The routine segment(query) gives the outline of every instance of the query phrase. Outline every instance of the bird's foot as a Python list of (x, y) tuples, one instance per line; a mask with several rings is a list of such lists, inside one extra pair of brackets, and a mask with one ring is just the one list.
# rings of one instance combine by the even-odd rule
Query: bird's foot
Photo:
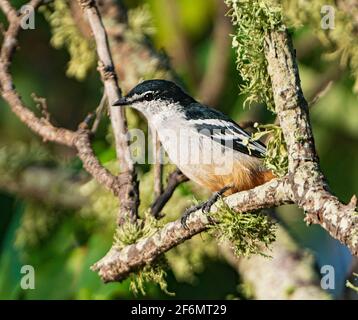
[(186, 209), (183, 214), (181, 218), (181, 225), (186, 229), (188, 229), (187, 222), (188, 219), (191, 214), (196, 211), (202, 209), (202, 207), (204, 203), (199, 203), (201, 204), (198, 204)]
[[(208, 214), (209, 213), (211, 208), (225, 192), (231, 188), (233, 186), (229, 185), (231, 186), (227, 186), (216, 192), (206, 201), (202, 203), (200, 203), (185, 210), (184, 214), (182, 215), (181, 222), (182, 226), (186, 229), (188, 229), (187, 222), (187, 221), (189, 217), (192, 213), (201, 209), (204, 214)], [(212, 220), (212, 219), (208, 215), (208, 219), (211, 224)]]

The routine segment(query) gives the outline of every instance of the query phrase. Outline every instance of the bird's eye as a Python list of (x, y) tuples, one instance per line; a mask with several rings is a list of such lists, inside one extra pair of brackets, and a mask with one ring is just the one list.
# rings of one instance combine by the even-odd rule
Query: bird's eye
[(152, 100), (154, 96), (153, 97), (153, 93), (149, 92), (150, 93), (146, 93), (144, 96), (144, 99), (147, 100)]

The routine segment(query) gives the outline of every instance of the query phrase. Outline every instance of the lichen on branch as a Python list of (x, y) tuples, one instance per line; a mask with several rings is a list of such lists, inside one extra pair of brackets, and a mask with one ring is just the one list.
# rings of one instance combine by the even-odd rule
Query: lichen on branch
[[(146, 292), (146, 285), (149, 283), (154, 283), (158, 285), (162, 291), (169, 295), (173, 295), (173, 293), (169, 292), (167, 288), (167, 284), (166, 280), (168, 265), (166, 257), (162, 254), (153, 261), (144, 265), (144, 266), (135, 270), (129, 274), (130, 286), (131, 291), (136, 295), (140, 293), (145, 296)], [(134, 223), (128, 219), (118, 227), (115, 234), (113, 247), (119, 251), (143, 238), (149, 237), (159, 230), (161, 226), (159, 221), (154, 218), (148, 211), (144, 215), (143, 219), (139, 219)]]
[(241, 93), (247, 95), (245, 103), (250, 104), (254, 102), (261, 103), (265, 103), (269, 110), (274, 111), (273, 93), (269, 76), (267, 72), (267, 62), (264, 55), (264, 40), (270, 30), (279, 30), (283, 28), (281, 8), (275, 0), (254, 0), (250, 1), (244, 0), (224, 0), (230, 9), (228, 13), (235, 28), (235, 32), (232, 39), (232, 44), (237, 56), (237, 68), (244, 83), (241, 87)]
[(241, 256), (248, 257), (257, 254), (267, 256), (264, 252), (276, 238), (275, 233), (275, 222), (267, 216), (259, 212), (249, 212), (245, 213), (236, 211), (229, 207), (225, 202), (221, 201), (218, 207), (218, 210), (209, 215), (215, 222), (209, 226), (209, 231), (213, 236), (217, 238), (220, 243), (228, 243), (238, 257)]
[(264, 163), (267, 168), (273, 171), (275, 175), (281, 177), (287, 174), (288, 168), (288, 156), (286, 143), (285, 143), (282, 130), (280, 126), (273, 124), (268, 124), (260, 125), (256, 123), (254, 126), (257, 130), (253, 135), (252, 139), (257, 140), (267, 137), (266, 143), (267, 147), (266, 156), (265, 154)]
[[(274, 101), (271, 81), (267, 70), (268, 62), (264, 53), (264, 47), (265, 39), (270, 31), (280, 31), (284, 29), (282, 9), (279, 3), (275, 0), (256, 0), (252, 1), (242, 0), (226, 0), (225, 2), (229, 7), (228, 15), (230, 16), (235, 29), (232, 41), (232, 46), (236, 53), (236, 57), (237, 69), (244, 83), (240, 87), (242, 94), (247, 96), (244, 104), (260, 103), (264, 103), (269, 111), (276, 112)], [(264, 163), (267, 168), (273, 171), (276, 175), (281, 177), (287, 173), (288, 161), (286, 145), (284, 141), (281, 128), (273, 124), (271, 125), (257, 125), (258, 132), (254, 134), (253, 139), (258, 140), (267, 135), (267, 150)]]

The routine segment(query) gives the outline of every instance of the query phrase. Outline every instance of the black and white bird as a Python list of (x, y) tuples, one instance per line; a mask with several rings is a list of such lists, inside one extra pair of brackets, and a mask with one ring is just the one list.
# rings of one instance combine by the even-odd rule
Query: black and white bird
[(225, 114), (201, 104), (185, 92), (173, 82), (164, 80), (148, 80), (137, 85), (124, 97), (114, 103), (113, 106), (122, 106), (129, 105), (143, 114), (151, 127), (155, 129), (161, 142), (171, 161), (190, 179), (203, 187), (220, 194), (229, 194), (244, 190), (250, 189), (271, 180), (275, 175), (264, 167), (262, 161), (266, 151), (265, 145), (258, 141), (254, 141), (251, 136)]

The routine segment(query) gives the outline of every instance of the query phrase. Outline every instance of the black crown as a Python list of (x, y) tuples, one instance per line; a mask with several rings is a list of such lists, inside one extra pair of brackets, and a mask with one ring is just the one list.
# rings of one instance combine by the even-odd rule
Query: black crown
[[(183, 89), (173, 82), (165, 80), (157, 79), (144, 81), (139, 84), (130, 91), (126, 97), (129, 98), (135, 95), (142, 95), (148, 92), (152, 92), (153, 94), (150, 99), (161, 99), (180, 103), (184, 106), (191, 103), (196, 102), (193, 98), (183, 91)], [(143, 100), (148, 100), (147, 98)]]

